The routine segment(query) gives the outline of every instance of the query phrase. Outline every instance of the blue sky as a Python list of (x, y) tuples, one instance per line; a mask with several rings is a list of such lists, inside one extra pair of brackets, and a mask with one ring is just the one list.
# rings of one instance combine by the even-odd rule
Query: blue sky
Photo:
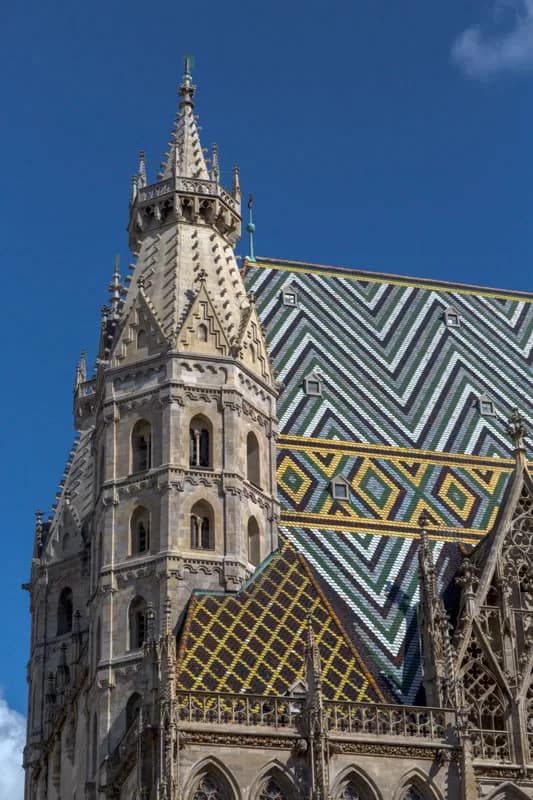
[(71, 392), (75, 361), (82, 346), (94, 357), (100, 314), (116, 253), (125, 267), (129, 260), (125, 232), (129, 186), (139, 148), (145, 147), (151, 177), (155, 175), (173, 121), (183, 53), (193, 52), (204, 147), (219, 143), (223, 176), (229, 184), (233, 161), (240, 163), (244, 192), (254, 192), (258, 254), (520, 289), (531, 289), (533, 186), (533, 0), (450, 0), (446, 2), (367, 0), (172, 3), (164, 0), (156, 4), (94, 0), (90, 3), (29, 1), (4, 7), (0, 40), (3, 61), (0, 110), (3, 234), (0, 246), (3, 279), (4, 365), (3, 417), (5, 422), (1, 483), (4, 495), (4, 545), (0, 592), (7, 619), (3, 632), (7, 657), (0, 661), (0, 686), (9, 706), (25, 714), (25, 665), (28, 647), (28, 602), (19, 585), (29, 576), (34, 508), (51, 506), (72, 439)]

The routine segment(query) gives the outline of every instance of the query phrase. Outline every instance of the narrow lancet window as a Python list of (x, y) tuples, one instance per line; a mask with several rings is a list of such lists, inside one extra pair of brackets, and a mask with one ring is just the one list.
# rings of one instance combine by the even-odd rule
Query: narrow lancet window
[(259, 444), (257, 438), (253, 432), (249, 432), (247, 436), (247, 480), (259, 488), (260, 486), (260, 455)]
[(146, 612), (147, 608), (145, 600), (141, 597), (137, 597), (131, 602), (129, 613), (129, 629), (130, 649), (138, 649), (142, 647), (145, 641), (146, 635)]
[(191, 545), (192, 549), (210, 550), (214, 548), (213, 511), (210, 506), (204, 501), (200, 501), (193, 506), (190, 517)]
[(146, 420), (139, 420), (135, 425), (132, 432), (132, 440), (131, 444), (132, 450), (132, 473), (145, 471), (151, 468), (151, 426)]
[(58, 604), (57, 627), (57, 636), (72, 632), (73, 606), (73, 597), (72, 590), (66, 586), (60, 593)]
[(211, 426), (208, 420), (204, 417), (200, 415), (193, 418), (190, 425), (189, 438), (189, 463), (192, 468), (211, 468)]

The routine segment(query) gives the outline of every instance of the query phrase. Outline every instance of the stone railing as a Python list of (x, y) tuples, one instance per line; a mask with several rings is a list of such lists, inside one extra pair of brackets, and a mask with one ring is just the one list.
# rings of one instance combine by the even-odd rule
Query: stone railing
[(271, 727), (276, 729), (283, 728), (298, 729), (304, 709), (304, 700), (299, 698), (275, 697), (252, 695), (215, 694), (199, 692), (180, 692), (177, 696), (177, 723), (197, 723), (209, 725), (234, 725)]
[[(456, 744), (456, 716), (453, 710), (394, 705), (324, 701), (324, 710), (328, 731), (331, 736), (347, 736), (355, 738), (385, 737), (424, 740), (437, 743)], [(302, 732), (305, 725), (306, 699), (301, 697), (274, 697), (254, 695), (215, 694), (199, 692), (180, 692), (177, 697), (177, 724), (261, 726), (277, 729), (289, 729)]]
[(141, 188), (138, 194), (139, 201), (143, 203), (157, 200), (162, 197), (175, 191), (194, 194), (209, 197), (218, 197), (224, 202), (233, 210), (237, 210), (237, 204), (235, 200), (220, 184), (215, 181), (197, 178), (181, 177), (179, 176), (175, 178), (169, 178), (163, 181)]
[(452, 744), (456, 738), (456, 716), (453, 710), (409, 706), (325, 701), (324, 705), (329, 734), (368, 735), (372, 736), (414, 738), (436, 741), (449, 740)]
[(91, 379), (80, 383), (77, 388), (77, 392), (79, 397), (85, 397), (93, 395), (95, 393), (96, 383), (96, 377)]
[(472, 751), (474, 758), (487, 761), (506, 762), (511, 762), (511, 751), (508, 732), (504, 731), (471, 729), (470, 733), (472, 745)]

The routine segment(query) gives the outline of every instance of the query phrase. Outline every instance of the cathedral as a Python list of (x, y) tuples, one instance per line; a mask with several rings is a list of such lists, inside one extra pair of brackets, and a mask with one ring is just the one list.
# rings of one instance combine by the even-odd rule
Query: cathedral
[(76, 368), (73, 403), (76, 436), (51, 512), (37, 512), (28, 592), (31, 612), (25, 800), (516, 800), (533, 797), (533, 482), (527, 465), (532, 413), (533, 294), (258, 257), (253, 252), (239, 264), (234, 250), (241, 234), (241, 189), (236, 166), (231, 187), (222, 187), (217, 149), (206, 159), (195, 114), (195, 87), (186, 61), (175, 126), (157, 179), (149, 178), (143, 152), (130, 189), (128, 235), (134, 262), (124, 278), (117, 262), (102, 315), (95, 369), (88, 372), (84, 354)]

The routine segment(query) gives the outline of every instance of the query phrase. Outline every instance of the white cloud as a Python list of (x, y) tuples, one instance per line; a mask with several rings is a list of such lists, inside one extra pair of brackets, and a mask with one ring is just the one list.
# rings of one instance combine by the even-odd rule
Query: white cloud
[[(491, 32), (481, 25), (470, 27), (459, 35), (452, 46), (451, 55), (452, 59), (464, 72), (468, 77), (482, 79), (489, 78), (501, 73), (533, 70), (533, 0), (497, 0), (494, 10), (495, 19), (499, 24), (499, 30)], [(502, 25), (504, 17), (507, 25), (503, 30)]]
[(0, 694), (0, 798), (5, 798), (11, 800), (23, 800), (24, 792), (24, 773), (21, 765), (22, 759), (22, 751), (25, 739), (25, 720), (19, 713), (9, 707), (4, 698)]

